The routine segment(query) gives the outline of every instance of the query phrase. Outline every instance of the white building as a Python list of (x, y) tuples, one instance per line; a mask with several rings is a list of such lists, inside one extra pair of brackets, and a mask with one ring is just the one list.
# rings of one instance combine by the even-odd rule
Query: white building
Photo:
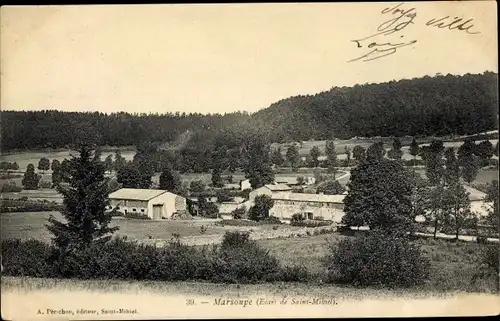
[(187, 208), (185, 198), (164, 190), (142, 189), (123, 188), (114, 192), (109, 195), (110, 203), (110, 208), (115, 208), (119, 211), (125, 213), (137, 213), (145, 215), (155, 220), (163, 219), (170, 219), (174, 213), (179, 213), (186, 212)]
[(284, 184), (268, 184), (256, 189), (249, 193), (249, 199), (250, 201), (254, 201), (255, 197), (259, 196), (260, 195), (266, 195), (271, 197), (274, 194), (281, 192), (291, 192), (292, 190), (293, 189), (289, 186)]
[(286, 177), (283, 176), (279, 177), (275, 177), (275, 183), (279, 184), (294, 185), (311, 185), (315, 183), (315, 179), (314, 177), (310, 177), (302, 176), (303, 180), (303, 184), (299, 184), (298, 177), (296, 176), (288, 176)]
[(247, 189), (251, 189), (252, 188), (250, 182), (250, 180), (248, 179), (244, 179), (246, 180), (241, 180), (239, 184), (240, 186), (240, 190), (242, 191)]
[(346, 195), (332, 195), (316, 194), (296, 193), (282, 192), (274, 194), (271, 198), (274, 200), (274, 205), (270, 210), (270, 215), (283, 219), (291, 219), (293, 214), (300, 213), (307, 219), (317, 219), (319, 216), (325, 220), (330, 220), (339, 223), (344, 213), (344, 206), (343, 201)]

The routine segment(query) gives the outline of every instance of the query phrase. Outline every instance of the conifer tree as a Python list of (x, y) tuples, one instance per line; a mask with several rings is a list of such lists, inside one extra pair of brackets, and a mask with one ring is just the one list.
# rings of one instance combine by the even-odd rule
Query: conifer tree
[(63, 184), (58, 185), (56, 190), (63, 195), (63, 208), (61, 212), (66, 222), (62, 222), (50, 216), (46, 227), (53, 235), (52, 241), (62, 255), (88, 246), (94, 242), (105, 242), (111, 238), (111, 234), (119, 227), (108, 227), (111, 220), (111, 213), (107, 212), (108, 200), (108, 181), (104, 176), (104, 167), (99, 154), (91, 145), (81, 145), (79, 149), (79, 156), (75, 156), (69, 161), (67, 172), (62, 176)]
[(325, 154), (327, 158), (327, 166), (328, 172), (333, 174), (333, 179), (336, 179), (336, 169), (338, 160), (334, 142), (330, 140), (326, 142), (325, 150)]
[(34, 190), (38, 189), (38, 185), (40, 180), (40, 176), (39, 175), (35, 173), (35, 169), (33, 164), (29, 164), (22, 180), (22, 184), (26, 190)]

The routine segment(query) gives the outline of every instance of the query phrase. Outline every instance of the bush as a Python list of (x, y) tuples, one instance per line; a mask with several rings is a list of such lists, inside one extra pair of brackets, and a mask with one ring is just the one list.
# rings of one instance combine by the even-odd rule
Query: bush
[(52, 256), (53, 252), (52, 248), (48, 245), (40, 241), (31, 239), (26, 241), (22, 241), (18, 239), (13, 239), (11, 240), (2, 240), (2, 245), (1, 249), (2, 257), (2, 264), (4, 269), (2, 273), (6, 275), (19, 276), (44, 277), (50, 277), (52, 274), (50, 260)]
[(125, 218), (134, 219), (140, 219), (151, 220), (151, 218), (145, 214), (138, 212), (131, 212), (127, 211), (124, 215)]
[(328, 220), (303, 220), (299, 221), (295, 220), (296, 221), (292, 220), (290, 223), (291, 226), (296, 226), (309, 227), (313, 228), (315, 227), (328, 226), (332, 224), (332, 221)]
[(282, 224), (281, 220), (278, 218), (274, 216), (269, 216), (258, 223), (267, 224)]
[(311, 276), (309, 272), (305, 267), (301, 266), (286, 266), (282, 269), (280, 277), (280, 281), (287, 282), (306, 282), (310, 280)]
[(44, 180), (41, 180), (39, 183), (39, 188), (45, 189), (52, 188), (53, 185), (52, 182)]
[(16, 193), (22, 191), (22, 187), (16, 185), (15, 181), (10, 180), (10, 181), (7, 182), (3, 184), (2, 185), (0, 188), (0, 192), (3, 193), (13, 192)]
[(23, 199), (19, 199), (15, 200), (11, 199), (4, 199), (1, 204), (0, 209), (1, 213), (14, 212), (30, 212), (53, 211), (60, 211), (63, 207), (62, 205), (53, 203), (49, 203), (46, 201), (31, 201)]
[(428, 259), (422, 256), (418, 247), (411, 243), (407, 237), (373, 231), (368, 234), (342, 240), (338, 245), (331, 245), (331, 253), (325, 260), (328, 271), (328, 281), (333, 283), (350, 284), (357, 286), (366, 286), (407, 287), (421, 284), (428, 277), (429, 265)]
[(243, 218), (246, 214), (246, 209), (245, 207), (241, 207), (236, 209), (231, 212), (231, 216), (235, 219), (239, 219)]
[(281, 276), (281, 269), (278, 260), (269, 254), (269, 252), (259, 247), (255, 241), (249, 239), (249, 233), (233, 232), (226, 232), (223, 240), (214, 262), (214, 281), (218, 282), (233, 283), (243, 282), (244, 283), (253, 283), (279, 280)]
[(293, 213), (291, 220), (291, 224), (294, 223), (299, 223), (304, 221), (305, 219), (301, 213), (295, 213), (294, 215)]

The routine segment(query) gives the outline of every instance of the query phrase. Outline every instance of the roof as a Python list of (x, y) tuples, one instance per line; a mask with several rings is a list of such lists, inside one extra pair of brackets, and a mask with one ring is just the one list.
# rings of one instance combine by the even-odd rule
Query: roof
[(469, 197), (470, 201), (474, 201), (485, 200), (487, 196), (487, 194), (469, 186), (464, 184), (463, 186), (468, 193), (470, 193)]
[(291, 190), (291, 187), (285, 184), (269, 184), (264, 186), (272, 191), (287, 191)]
[(270, 197), (274, 200), (284, 200), (304, 202), (311, 202), (332, 203), (342, 203), (346, 195), (330, 195), (318, 194), (296, 193), (278, 193)]
[(147, 201), (158, 196), (168, 192), (164, 190), (146, 189), (145, 189), (122, 188), (108, 195), (110, 199), (117, 199), (136, 200)]

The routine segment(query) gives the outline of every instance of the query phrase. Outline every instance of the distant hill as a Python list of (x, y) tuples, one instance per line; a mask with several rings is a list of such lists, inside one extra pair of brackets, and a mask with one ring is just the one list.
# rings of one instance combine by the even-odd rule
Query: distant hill
[(90, 129), (99, 134), (103, 145), (114, 146), (124, 146), (137, 145), (143, 142), (155, 142), (163, 144), (163, 148), (196, 147), (208, 147), (218, 140), (223, 144), (236, 146), (249, 132), (259, 132), (270, 142), (300, 141), (313, 139), (320, 140), (336, 138), (387, 136), (434, 136), (474, 134), (497, 128), (498, 116), (498, 74), (490, 72), (457, 76), (451, 75), (410, 79), (377, 84), (367, 84), (338, 88), (312, 95), (302, 95), (283, 99), (251, 115), (245, 112), (237, 112), (223, 115), (217, 114), (139, 114), (117, 113), (111, 114), (50, 111), (33, 111), (27, 112), (1, 111), (1, 150), (15, 150), (45, 148), (69, 148), (81, 133), (88, 133)]

